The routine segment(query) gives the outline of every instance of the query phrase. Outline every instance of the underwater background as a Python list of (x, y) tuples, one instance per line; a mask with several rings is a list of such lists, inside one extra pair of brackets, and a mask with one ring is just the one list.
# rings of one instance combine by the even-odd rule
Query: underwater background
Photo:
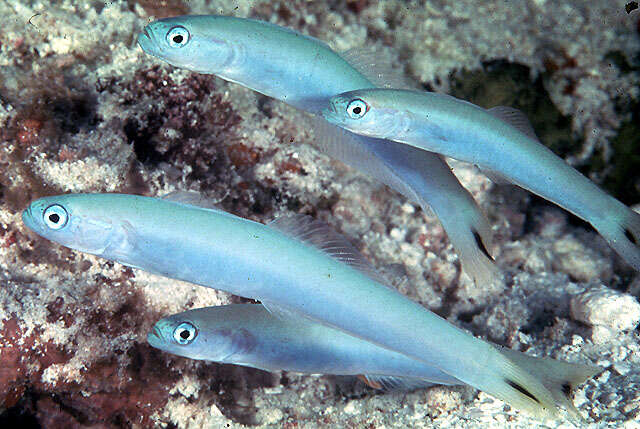
[[(505, 271), (505, 282), (481, 288), (461, 273), (460, 263), (436, 217), (381, 184), (315, 150), (312, 126), (304, 113), (235, 84), (170, 66), (143, 53), (134, 40), (149, 20), (184, 14), (222, 14), (266, 20), (323, 40), (339, 51), (366, 45), (422, 89), (448, 93), (484, 107), (507, 105), (524, 110), (543, 143), (624, 203), (640, 211), (640, 12), (635, 1), (516, 0), (512, 1), (301, 1), (0, 1), (0, 404), (0, 425), (31, 427), (274, 427), (297, 428), (336, 427), (372, 428), (391, 427), (548, 427), (471, 387), (438, 387), (412, 392), (379, 393), (350, 378), (265, 372), (247, 368), (194, 361), (162, 353), (146, 344), (146, 334), (158, 318), (191, 308), (246, 301), (220, 292), (155, 276), (56, 245), (26, 231), (19, 214), (36, 197), (71, 192), (121, 192), (155, 196), (178, 190), (198, 190), (228, 211), (263, 223), (289, 212), (304, 213), (327, 221), (356, 245), (401, 292), (471, 333), (526, 353), (579, 362), (583, 356), (606, 370), (576, 390), (574, 401), (588, 421), (583, 427), (640, 427), (640, 275), (627, 266), (589, 226), (556, 206), (515, 187), (495, 185), (471, 165), (450, 161), (455, 173), (487, 214), (496, 235), (497, 264)], [(551, 427), (573, 427), (570, 423), (555, 422)]]

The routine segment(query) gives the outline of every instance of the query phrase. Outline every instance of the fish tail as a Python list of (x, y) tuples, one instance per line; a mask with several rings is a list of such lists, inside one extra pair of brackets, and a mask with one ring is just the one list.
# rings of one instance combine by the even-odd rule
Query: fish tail
[(554, 410), (560, 407), (565, 409), (573, 421), (583, 421), (583, 418), (573, 404), (571, 397), (573, 389), (598, 373), (602, 371), (602, 368), (591, 365), (570, 363), (549, 358), (539, 358), (530, 356), (520, 352), (511, 350), (497, 346), (497, 349), (508, 359), (540, 382), (551, 395)]
[(525, 365), (521, 366), (520, 362), (516, 362), (500, 351), (500, 347), (496, 347), (496, 352), (489, 363), (495, 370), (488, 374), (483, 383), (474, 386), (502, 400), (517, 410), (525, 411), (540, 419), (556, 419), (558, 415), (558, 410), (555, 399), (551, 391), (544, 386), (537, 373), (531, 373), (529, 367)]
[(459, 256), (464, 273), (472, 279), (476, 285), (484, 285), (489, 284), (499, 279), (500, 272), (499, 268), (495, 265), (492, 253), (493, 245), (492, 232), (490, 226), (480, 212), (475, 211), (466, 216), (462, 213), (457, 214), (465, 217), (458, 222), (453, 219), (440, 218), (452, 244)]
[(594, 223), (594, 226), (616, 252), (630, 265), (636, 270), (640, 272), (640, 214), (619, 202), (619, 208), (618, 213), (599, 222)]

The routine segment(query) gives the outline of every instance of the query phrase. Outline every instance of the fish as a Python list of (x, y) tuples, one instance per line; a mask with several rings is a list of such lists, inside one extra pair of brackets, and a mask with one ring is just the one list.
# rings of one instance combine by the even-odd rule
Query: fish
[(195, 309), (168, 316), (157, 321), (147, 336), (148, 344), (169, 353), (193, 359), (245, 366), (273, 372), (285, 371), (309, 374), (359, 375), (372, 387), (414, 388), (430, 386), (434, 384), (457, 385), (464, 383), (434, 367), (321, 324), (298, 318), (276, 317), (259, 304), (234, 304)]
[(604, 191), (541, 143), (525, 115), (516, 109), (503, 106), (485, 109), (471, 103), (445, 94), (397, 89), (363, 89), (335, 95), (322, 112), (328, 122), (358, 134), (397, 142), (474, 164), (493, 175), (521, 187), (554, 203), (591, 224), (617, 253), (636, 270), (640, 270), (640, 215)]
[(558, 416), (559, 397), (566, 400), (575, 380), (588, 378), (600, 370), (596, 367), (579, 367), (579, 378), (552, 363), (536, 364), (510, 354), (458, 328), (395, 290), (348, 241), (323, 222), (304, 215), (289, 215), (280, 217), (266, 225), (236, 216), (214, 207), (201, 207), (187, 203), (195, 199), (175, 192), (164, 199), (124, 194), (72, 194), (44, 197), (34, 201), (21, 213), (25, 226), (43, 237), (68, 247), (163, 276), (225, 291), (240, 296), (258, 300), (275, 316), (310, 320), (344, 332), (432, 366), (461, 381), (542, 418)]
[(331, 96), (350, 90), (375, 87), (397, 81), (391, 72), (383, 67), (372, 52), (358, 49), (338, 54), (322, 41), (270, 23), (250, 19), (211, 15), (168, 17), (149, 23), (138, 36), (138, 43), (143, 51), (174, 66), (206, 74), (213, 74), (228, 81), (236, 83), (317, 116), (314, 127), (317, 139), (316, 147), (329, 156), (339, 160), (391, 187), (426, 210), (430, 207), (439, 219), (461, 261), (462, 269), (476, 284), (485, 285), (499, 280), (500, 271), (494, 262), (492, 230), (486, 218), (470, 194), (459, 182), (442, 156), (392, 142), (355, 135), (328, 124), (319, 115)]

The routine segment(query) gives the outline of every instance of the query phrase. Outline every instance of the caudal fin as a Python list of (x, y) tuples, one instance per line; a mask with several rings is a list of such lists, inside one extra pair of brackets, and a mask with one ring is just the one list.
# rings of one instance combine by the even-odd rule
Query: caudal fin
[(594, 222), (594, 226), (616, 252), (630, 265), (636, 270), (640, 272), (640, 214), (634, 211), (620, 203), (619, 214), (615, 214), (604, 219), (600, 222)]
[(549, 391), (553, 399), (553, 408), (561, 407), (565, 409), (574, 420), (583, 420), (580, 414), (573, 404), (571, 397), (573, 388), (581, 384), (598, 373), (602, 371), (602, 368), (590, 365), (569, 363), (549, 358), (536, 358), (519, 352), (496, 346), (501, 353), (520, 368), (526, 371), (532, 376), (541, 382), (544, 387)]
[(458, 212), (455, 218), (439, 217), (454, 248), (458, 254), (461, 262), (463, 272), (467, 275), (479, 286), (489, 284), (500, 279), (500, 269), (495, 265), (492, 253), (492, 231), (486, 220), (479, 211)]
[(487, 378), (480, 384), (473, 385), (489, 394), (498, 398), (520, 411), (525, 411), (537, 418), (543, 419), (556, 419), (558, 415), (555, 398), (538, 377), (530, 373), (526, 367), (522, 367), (496, 347), (496, 352), (489, 365), (494, 369), (487, 374)]

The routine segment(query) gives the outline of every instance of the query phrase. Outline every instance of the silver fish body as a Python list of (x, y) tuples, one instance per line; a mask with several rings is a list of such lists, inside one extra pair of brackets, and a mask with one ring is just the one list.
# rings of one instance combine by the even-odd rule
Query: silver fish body
[[(345, 240), (326, 227), (303, 216), (283, 217), (267, 226), (231, 215), (223, 211), (154, 198), (119, 194), (77, 194), (41, 198), (35, 201), (23, 213), (23, 222), (38, 234), (69, 247), (78, 248), (108, 259), (165, 276), (227, 291), (237, 295), (260, 300), (269, 310), (294, 318), (307, 318), (425, 363), (463, 382), (506, 400), (511, 404), (539, 415), (555, 415), (557, 396), (567, 399), (565, 385), (582, 382), (596, 371), (593, 367), (556, 363), (530, 365), (528, 357), (514, 356), (470, 335), (405, 297), (386, 284)], [(568, 366), (553, 372), (553, 378), (543, 375), (561, 364)]]
[[(138, 38), (138, 42), (144, 51), (173, 65), (204, 73), (211, 73), (229, 81), (235, 82), (313, 114), (319, 114), (332, 95), (355, 89), (377, 87), (375, 83), (342, 56), (333, 51), (321, 41), (273, 24), (249, 19), (209, 15), (199, 16), (181, 16), (158, 20), (148, 24)], [(431, 207), (440, 220), (460, 258), (465, 272), (478, 283), (483, 284), (495, 280), (497, 272), (491, 256), (492, 242), (491, 228), (470, 194), (462, 187), (446, 163), (439, 155), (403, 145), (343, 132), (333, 126), (334, 130), (325, 130), (319, 145), (324, 152), (376, 178), (425, 208)]]
[(411, 378), (427, 383), (450, 384), (462, 384), (458, 380), (433, 367), (334, 329), (303, 319), (293, 319), (273, 316), (260, 304), (237, 304), (195, 309), (166, 317), (158, 321), (148, 336), (148, 341), (152, 346), (170, 353), (194, 359), (247, 366), (270, 371), (288, 371), (311, 374), (360, 375)]
[(473, 104), (444, 94), (392, 89), (364, 89), (341, 94), (332, 98), (323, 114), (328, 121), (357, 133), (372, 137), (389, 139), (421, 149), (431, 151), (474, 164), (555, 203), (590, 223), (629, 264), (640, 271), (640, 215), (603, 191), (596, 185), (539, 142), (526, 118), (521, 112), (509, 108), (499, 107), (487, 110)]

